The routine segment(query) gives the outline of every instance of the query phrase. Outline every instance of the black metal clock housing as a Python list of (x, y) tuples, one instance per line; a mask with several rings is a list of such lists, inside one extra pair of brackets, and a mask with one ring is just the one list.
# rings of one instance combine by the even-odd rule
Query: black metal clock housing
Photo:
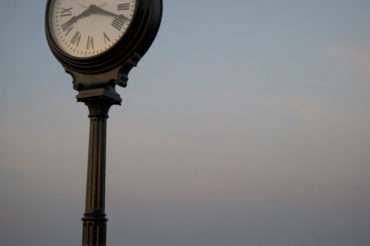
[(73, 78), (74, 89), (80, 91), (95, 88), (103, 87), (107, 85), (117, 84), (123, 87), (127, 85), (129, 71), (137, 64), (150, 47), (154, 40), (158, 31), (161, 22), (162, 14), (162, 0), (136, 0), (134, 13), (130, 23), (125, 33), (114, 45), (104, 52), (90, 57), (77, 57), (70, 55), (61, 48), (55, 40), (51, 28), (50, 17), (52, 4), (54, 0), (48, 0), (47, 4), (45, 20), (46, 37), (53, 54), (63, 66), (67, 73), (71, 74)]

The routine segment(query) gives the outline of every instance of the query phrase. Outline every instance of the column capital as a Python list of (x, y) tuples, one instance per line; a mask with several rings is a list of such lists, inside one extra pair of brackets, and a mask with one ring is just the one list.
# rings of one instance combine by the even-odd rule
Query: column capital
[(115, 90), (114, 86), (110, 86), (106, 88), (100, 88), (85, 90), (80, 91), (76, 98), (78, 102), (84, 102), (88, 106), (89, 110), (89, 117), (108, 118), (108, 114), (109, 110), (112, 105), (121, 105), (122, 100), (119, 94)]

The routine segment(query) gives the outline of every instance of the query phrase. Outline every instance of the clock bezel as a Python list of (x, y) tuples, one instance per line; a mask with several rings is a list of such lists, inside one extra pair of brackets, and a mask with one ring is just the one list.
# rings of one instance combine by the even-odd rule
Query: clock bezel
[[(51, 24), (53, 20), (51, 10), (51, 8), (55, 8), (55, 5), (57, 0), (52, 0), (47, 8), (49, 11), (49, 13), (47, 13), (45, 18), (48, 18), (47, 24), (53, 41), (57, 47), (59, 49), (66, 55), (64, 56), (74, 59), (83, 59), (94, 58), (94, 57), (102, 54), (112, 48), (115, 44), (103, 51), (97, 54), (90, 55), (86, 56), (82, 56), (74, 55), (69, 53), (66, 48), (60, 48), (59, 44), (58, 43), (62, 44), (61, 43), (56, 41), (57, 39), (57, 31), (53, 28)], [(132, 22), (131, 19), (129, 23), (129, 24), (125, 30), (124, 31), (122, 35), (117, 42), (125, 35)], [(135, 0), (135, 4), (134, 11), (132, 18), (133, 19), (135, 18), (136, 10), (137, 10), (136, 3), (139, 0)], [(59, 1), (62, 2), (64, 1)]]
[(133, 57), (142, 57), (150, 47), (158, 31), (162, 16), (162, 0), (136, 0), (135, 7), (135, 11), (131, 21), (126, 31), (120, 39), (111, 47), (107, 50), (94, 56), (88, 57), (75, 57), (70, 55), (60, 48), (53, 38), (50, 21), (50, 13), (53, 0), (48, 0), (45, 15), (45, 30), (48, 43), (54, 55), (62, 64), (67, 70), (85, 74), (95, 74), (107, 72), (113, 70), (130, 62)]

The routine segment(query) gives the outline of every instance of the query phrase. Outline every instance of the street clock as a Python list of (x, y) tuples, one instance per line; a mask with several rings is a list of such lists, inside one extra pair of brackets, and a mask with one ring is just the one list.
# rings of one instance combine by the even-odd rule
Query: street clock
[(128, 79), (128, 73), (138, 62), (150, 47), (158, 31), (162, 15), (162, 0), (48, 0), (45, 20), (47, 41), (54, 55), (64, 67), (74, 78), (74, 89), (79, 90), (84, 90), (89, 88), (98, 87), (106, 83), (114, 82), (119, 85), (125, 87)]
[(121, 98), (115, 89), (116, 84), (126, 88), (129, 71), (136, 65), (150, 47), (158, 31), (162, 16), (162, 0), (48, 0), (46, 9), (45, 28), (47, 40), (53, 54), (62, 65), (67, 73), (72, 74), (74, 90), (78, 90), (77, 101), (85, 103), (89, 109), (90, 126), (85, 211), (83, 218), (83, 229), (82, 246), (106, 246), (106, 241), (105, 188), (106, 153), (106, 133), (108, 113), (111, 106), (115, 104), (121, 104)]

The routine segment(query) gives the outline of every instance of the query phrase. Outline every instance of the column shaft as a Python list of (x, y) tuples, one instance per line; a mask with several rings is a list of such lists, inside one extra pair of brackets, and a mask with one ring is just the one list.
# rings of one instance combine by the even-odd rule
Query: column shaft
[(83, 220), (83, 246), (106, 246), (106, 222), (107, 220), (105, 216), (105, 180), (106, 158), (106, 117), (102, 117), (90, 116), (90, 127), (89, 146), (88, 165), (87, 176), (86, 195), (85, 212)]

